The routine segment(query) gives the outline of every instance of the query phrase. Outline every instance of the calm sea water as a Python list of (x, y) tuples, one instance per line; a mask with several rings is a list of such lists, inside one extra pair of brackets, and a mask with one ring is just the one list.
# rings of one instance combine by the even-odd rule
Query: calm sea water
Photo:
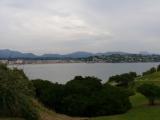
[(139, 74), (151, 68), (151, 67), (155, 67), (160, 64), (160, 63), (96, 63), (92, 64), (80, 63), (72, 63), (68, 64), (38, 64), (32, 65), (34, 64), (28, 65), (21, 65), (15, 66), (21, 69), (23, 69), (27, 76), (31, 79), (36, 79), (41, 78), (39, 79), (49, 80), (53, 82), (64, 83), (72, 79), (76, 76), (78, 75), (85, 76), (94, 76), (99, 78), (103, 80), (103, 82), (106, 82), (110, 76), (123, 73), (129, 72), (131, 71), (139, 73)]

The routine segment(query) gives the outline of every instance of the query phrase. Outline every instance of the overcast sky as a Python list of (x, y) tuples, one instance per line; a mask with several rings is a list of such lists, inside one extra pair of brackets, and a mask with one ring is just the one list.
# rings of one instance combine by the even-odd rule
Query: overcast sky
[(48, 53), (68, 53), (78, 51), (98, 52), (115, 51), (135, 52), (144, 51), (148, 51), (158, 53), (160, 53), (160, 0), (0, 0), (0, 49), (7, 49), (18, 50), (24, 52), (32, 52), (37, 54)]

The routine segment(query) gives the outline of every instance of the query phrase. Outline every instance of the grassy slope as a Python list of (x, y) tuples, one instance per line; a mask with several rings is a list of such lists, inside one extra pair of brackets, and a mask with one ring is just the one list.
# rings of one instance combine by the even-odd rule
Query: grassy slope
[[(138, 94), (134, 95), (136, 96), (131, 97), (131, 100), (133, 107), (131, 110), (124, 114), (120, 115), (116, 115), (112, 116), (92, 118), (91, 120), (160, 120), (160, 106), (148, 106), (147, 104), (147, 100), (142, 95)], [(40, 112), (41, 120), (85, 120), (85, 118), (75, 118), (69, 117), (65, 115), (58, 114), (45, 108), (36, 101), (35, 100), (35, 104), (39, 111)], [(139, 84), (148, 83), (152, 83), (160, 85), (160, 72), (158, 72), (156, 73), (142, 77), (137, 78), (136, 81), (137, 79), (136, 85), (138, 86)], [(22, 120), (24, 119), (12, 118), (0, 118), (0, 120)]]
[(102, 117), (93, 118), (90, 120), (159, 120), (160, 118), (160, 106), (148, 106), (147, 103), (146, 99), (141, 95), (140, 94), (136, 94), (135, 96), (131, 98), (131, 100), (133, 104), (133, 108), (131, 110), (124, 114), (120, 115), (116, 115), (112, 116)]
[(152, 80), (156, 81), (160, 81), (160, 72), (155, 72), (155, 73), (147, 75), (146, 75), (142, 77), (136, 78), (139, 80), (150, 80), (148, 81)]
[[(55, 112), (48, 109), (43, 106), (35, 100), (33, 100), (34, 104), (38, 111), (40, 115), (40, 120), (87, 120), (84, 118), (75, 118), (60, 114), (56, 113)], [(0, 118), (0, 120), (23, 120), (25, 119), (15, 118)]]
[(71, 117), (64, 115), (56, 113), (55, 112), (48, 109), (44, 107), (39, 103), (36, 101), (35, 102), (35, 107), (39, 109), (38, 110), (40, 114), (41, 120), (85, 120), (85, 118), (77, 118)]
[[(93, 118), (90, 120), (160, 120), (160, 107), (159, 105), (155, 106), (149, 106), (147, 105), (147, 101), (144, 96), (140, 95), (141, 94), (136, 94), (136, 95), (130, 98), (132, 103), (133, 107), (131, 110), (124, 114), (120, 115), (116, 115), (112, 116), (102, 117)], [(142, 77), (137, 78), (136, 80), (137, 80), (136, 84), (137, 86), (144, 83), (151, 83), (155, 84), (160, 85), (160, 72), (158, 72), (156, 73)]]

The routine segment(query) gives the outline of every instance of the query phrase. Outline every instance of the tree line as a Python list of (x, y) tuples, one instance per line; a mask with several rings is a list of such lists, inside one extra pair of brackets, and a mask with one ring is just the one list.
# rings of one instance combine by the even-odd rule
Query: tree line
[(107, 115), (118, 114), (123, 113), (127, 111), (131, 108), (131, 104), (129, 100), (129, 96), (131, 95), (127, 90), (113, 86), (109, 85), (108, 83), (104, 84), (102, 84), (100, 79), (93, 77), (85, 77), (77, 76), (72, 80), (63, 85), (61, 85), (57, 83), (52, 83), (48, 81), (38, 80), (34, 80), (32, 81), (34, 86), (35, 86), (36, 92), (36, 97), (44, 104), (50, 108), (55, 110), (56, 112), (65, 114), (73, 116), (89, 117)]
[(85, 58), (80, 58), (78, 59), (86, 62), (97, 62), (102, 61), (108, 63), (127, 63), (125, 62), (129, 63), (142, 62), (160, 62), (160, 55), (149, 55), (133, 54), (113, 54), (109, 55), (102, 55), (92, 56)]

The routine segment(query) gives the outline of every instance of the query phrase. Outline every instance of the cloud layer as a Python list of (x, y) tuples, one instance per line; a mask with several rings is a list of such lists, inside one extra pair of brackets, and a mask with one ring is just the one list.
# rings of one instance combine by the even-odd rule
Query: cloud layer
[(129, 52), (148, 51), (159, 53), (160, 47), (159, 48), (160, 40), (160, 0), (133, 0), (135, 1), (127, 0), (122, 1), (118, 0), (51, 0), (0, 0), (0, 48), (6, 48), (23, 51), (24, 52), (33, 52), (39, 54), (49, 52), (56, 53), (66, 53), (76, 51), (89, 51), (93, 52), (116, 51), (125, 51)]

